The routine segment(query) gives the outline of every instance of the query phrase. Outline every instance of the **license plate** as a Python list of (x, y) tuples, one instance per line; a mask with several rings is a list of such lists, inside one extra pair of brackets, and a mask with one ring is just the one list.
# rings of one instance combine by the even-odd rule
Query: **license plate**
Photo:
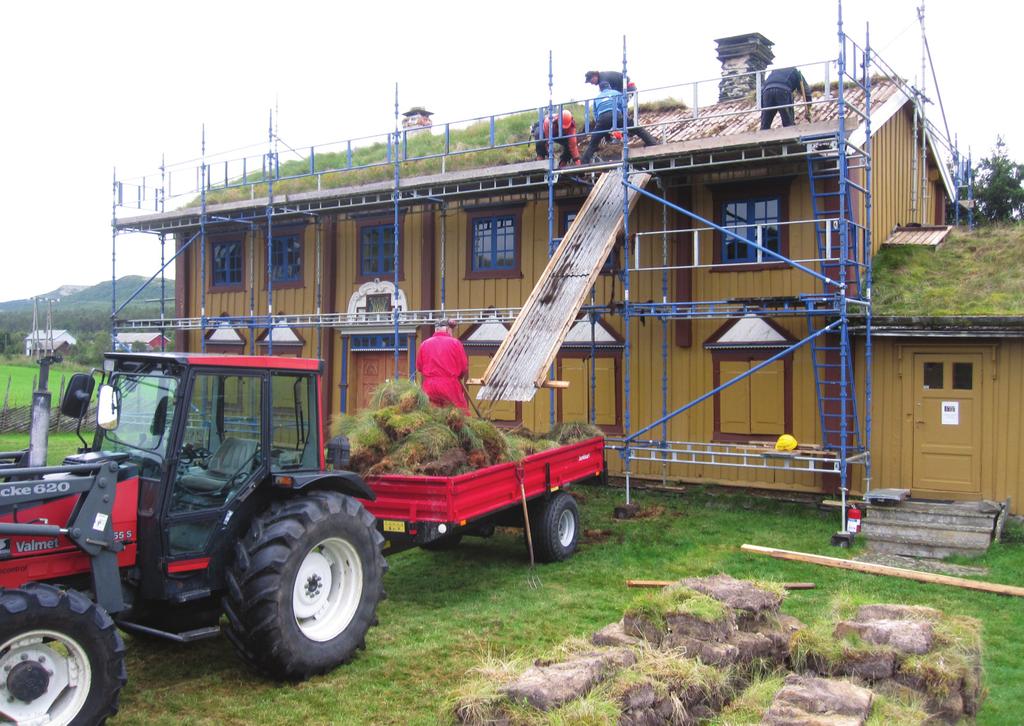
[(383, 530), (386, 532), (405, 533), (405, 524), (403, 521), (387, 520), (383, 520)]

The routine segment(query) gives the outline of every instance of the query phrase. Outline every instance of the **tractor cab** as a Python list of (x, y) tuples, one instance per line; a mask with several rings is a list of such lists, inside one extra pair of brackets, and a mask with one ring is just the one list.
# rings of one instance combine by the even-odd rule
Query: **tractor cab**
[[(238, 512), (262, 509), (273, 494), (259, 484), (272, 483), (277, 476), (323, 471), (318, 401), (319, 360), (201, 355), (115, 353), (108, 355), (109, 376), (98, 395), (97, 428), (92, 451), (106, 455), (120, 454), (139, 471), (139, 558), (143, 561), (141, 595), (152, 598), (198, 594), (217, 587), (229, 548), (224, 541), (236, 539), (250, 516), (235, 518)], [(174, 574), (170, 582), (154, 573)]]

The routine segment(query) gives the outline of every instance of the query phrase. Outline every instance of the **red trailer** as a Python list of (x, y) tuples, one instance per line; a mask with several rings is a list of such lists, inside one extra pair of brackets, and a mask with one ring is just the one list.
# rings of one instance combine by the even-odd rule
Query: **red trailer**
[(377, 518), (377, 527), (384, 536), (386, 555), (420, 545), (429, 549), (442, 549), (455, 546), (464, 535), (489, 536), (496, 526), (524, 526), (522, 503), (524, 496), (528, 503), (530, 526), (536, 558), (542, 562), (560, 561), (570, 556), (576, 548), (579, 531), (578, 511), (574, 499), (563, 489), (572, 483), (604, 475), (604, 438), (594, 438), (533, 454), (516, 463), (505, 463), (453, 477), (388, 475), (367, 478), (366, 482), (377, 498), (364, 501), (363, 505)]

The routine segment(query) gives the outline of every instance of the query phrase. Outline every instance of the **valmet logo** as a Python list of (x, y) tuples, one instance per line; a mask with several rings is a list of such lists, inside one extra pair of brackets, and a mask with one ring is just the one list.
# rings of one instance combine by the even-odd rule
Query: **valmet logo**
[(0, 538), (0, 559), (5, 559), (10, 557), (10, 538)]

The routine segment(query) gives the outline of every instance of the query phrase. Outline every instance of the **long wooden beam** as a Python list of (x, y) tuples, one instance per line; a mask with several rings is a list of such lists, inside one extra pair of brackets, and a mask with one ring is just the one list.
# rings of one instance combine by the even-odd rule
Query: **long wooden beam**
[(1024, 597), (1024, 588), (1013, 586), (974, 580), (889, 566), (759, 546), (747, 544), (742, 544), (741, 549), (750, 553), (766, 555), (778, 559), (814, 564), (871, 574), (889, 576), (929, 583), (945, 585), (1009, 596)]
[[(626, 585), (630, 588), (663, 588), (678, 583), (680, 580), (658, 580), (626, 579)], [(815, 583), (809, 582), (795, 582), (791, 583), (782, 583), (785, 590), (806, 590), (815, 589)]]

